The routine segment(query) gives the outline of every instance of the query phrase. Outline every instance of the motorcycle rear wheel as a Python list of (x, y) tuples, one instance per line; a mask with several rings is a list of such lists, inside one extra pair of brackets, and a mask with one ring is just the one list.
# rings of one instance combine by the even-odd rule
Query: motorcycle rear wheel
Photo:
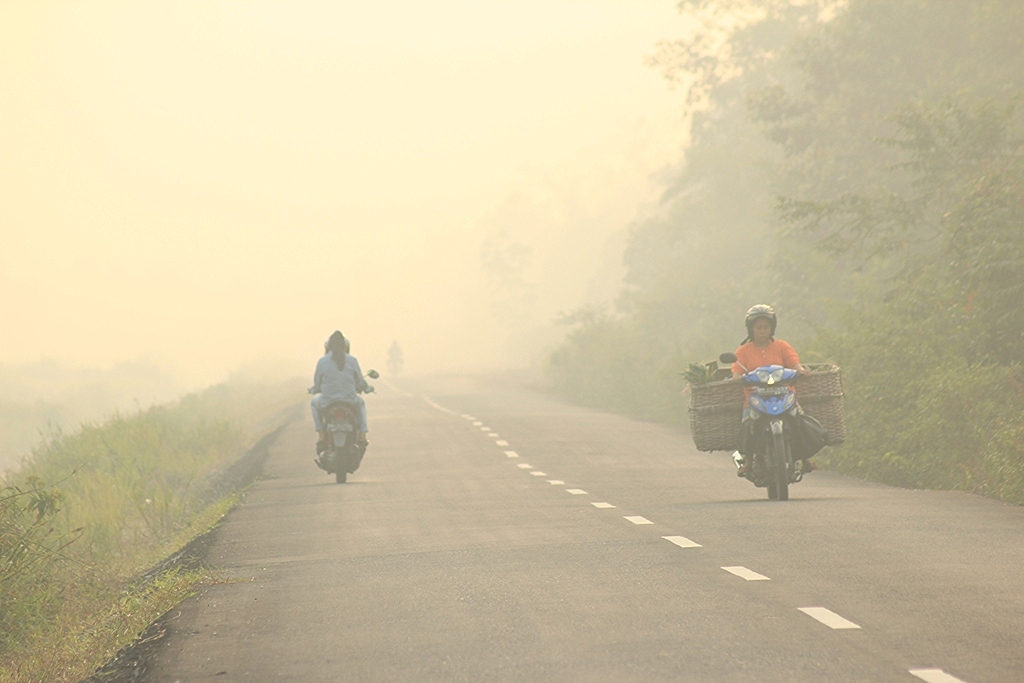
[(334, 460), (336, 483), (347, 483), (347, 474), (354, 471), (352, 464), (352, 451), (354, 436), (350, 431), (345, 436), (344, 444), (336, 451)]

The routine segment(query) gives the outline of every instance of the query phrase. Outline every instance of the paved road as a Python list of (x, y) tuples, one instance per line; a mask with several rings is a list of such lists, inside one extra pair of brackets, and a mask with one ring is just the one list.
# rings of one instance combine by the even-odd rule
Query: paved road
[(900, 490), (817, 471), (791, 490), (790, 502), (769, 502), (763, 491), (736, 477), (727, 454), (697, 454), (686, 434), (670, 428), (561, 404), (544, 395), (478, 380), (449, 377), (378, 385), (379, 394), (369, 397), (372, 444), (361, 469), (341, 486), (312, 465), (312, 422), (293, 425), (273, 450), (263, 476), (217, 532), (208, 559), (223, 568), (226, 580), (179, 606), (147, 678), (150, 682), (239, 681), (904, 681), (992, 683), (1024, 680), (1024, 509), (964, 494)]

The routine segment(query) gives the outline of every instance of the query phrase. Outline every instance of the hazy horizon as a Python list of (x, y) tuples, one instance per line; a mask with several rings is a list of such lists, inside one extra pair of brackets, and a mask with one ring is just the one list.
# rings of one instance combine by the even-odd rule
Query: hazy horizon
[(0, 254), (1, 365), (15, 368), (47, 360), (73, 368), (110, 368), (125, 362), (153, 364), (185, 390), (218, 382), (241, 368), (270, 364), (308, 375), (330, 331), (341, 328), (364, 366), (381, 366), (392, 339), (402, 344), (408, 372), (494, 368), (530, 362), (558, 337), (551, 323), (557, 312), (613, 298), (621, 286), (621, 248), (631, 221), (656, 203), (661, 188), (654, 175), (680, 158), (685, 140), (682, 99), (644, 59), (685, 25), (673, 1), (639, 3), (623, 0), (449, 2), (425, 6), (415, 3), (252, 2), (92, 3), (16, 2), (0, 5), (0, 191), (5, 249)]

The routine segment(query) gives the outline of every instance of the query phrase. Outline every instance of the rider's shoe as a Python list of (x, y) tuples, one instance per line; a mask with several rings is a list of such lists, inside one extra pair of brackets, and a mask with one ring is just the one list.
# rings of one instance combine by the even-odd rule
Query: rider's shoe
[(802, 461), (800, 472), (805, 474), (818, 469), (817, 464), (812, 461), (808, 459)]
[(735, 451), (732, 457), (737, 470), (737, 476), (743, 478), (747, 471), (747, 465), (744, 457), (739, 451)]
[(326, 439), (322, 439), (317, 441), (316, 446), (316, 452), (318, 456), (322, 454), (327, 448), (327, 443)]

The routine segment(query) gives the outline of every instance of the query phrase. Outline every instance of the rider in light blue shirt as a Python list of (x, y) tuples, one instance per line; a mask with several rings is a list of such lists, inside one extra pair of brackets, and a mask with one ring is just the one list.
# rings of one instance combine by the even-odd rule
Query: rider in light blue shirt
[(309, 391), (315, 395), (311, 402), (314, 425), (319, 437), (318, 452), (322, 443), (326, 443), (327, 434), (323, 422), (323, 410), (329, 405), (338, 401), (358, 405), (359, 424), (357, 442), (366, 443), (368, 430), (365, 403), (359, 393), (366, 391), (369, 386), (363, 376), (357, 359), (348, 353), (349, 343), (339, 331), (335, 331), (325, 345), (325, 354), (317, 363), (314, 375), (314, 384)]

